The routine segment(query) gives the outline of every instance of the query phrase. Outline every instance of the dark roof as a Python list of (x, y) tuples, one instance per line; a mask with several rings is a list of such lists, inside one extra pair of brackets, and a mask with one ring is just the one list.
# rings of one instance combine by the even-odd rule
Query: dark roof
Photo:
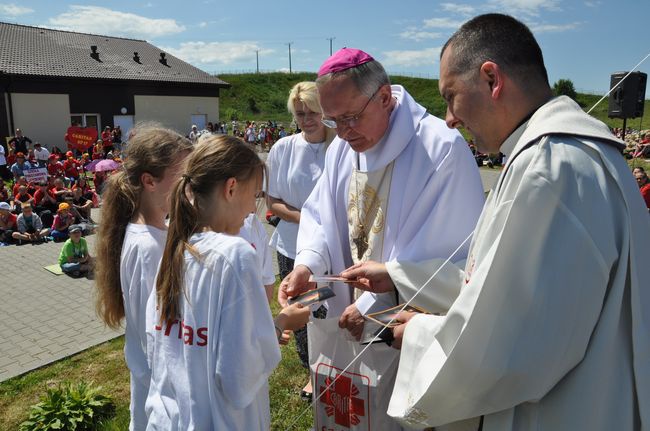
[[(160, 63), (162, 50), (142, 40), (130, 39), (64, 31), (5, 23), (0, 23), (0, 71), (12, 75), (20, 75), (81, 78), (193, 83), (218, 85), (226, 88), (229, 84), (165, 52), (168, 67)], [(91, 46), (96, 46), (100, 62), (91, 57)], [(134, 61), (134, 52), (138, 53), (140, 63)]]

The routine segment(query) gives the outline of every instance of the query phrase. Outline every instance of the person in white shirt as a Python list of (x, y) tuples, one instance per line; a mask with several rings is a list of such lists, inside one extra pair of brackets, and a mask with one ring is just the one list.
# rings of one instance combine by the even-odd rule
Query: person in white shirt
[[(284, 279), (293, 269), (296, 255), (296, 243), (302, 207), (314, 188), (323, 171), (327, 148), (336, 135), (335, 130), (326, 128), (320, 120), (322, 116), (317, 88), (315, 82), (300, 82), (293, 86), (286, 105), (302, 132), (280, 139), (272, 146), (267, 159), (267, 165), (269, 174), (268, 189), (268, 207), (280, 220), (271, 238), (270, 244), (277, 252), (280, 279)], [(307, 341), (307, 329), (303, 328), (295, 332), (296, 346), (303, 367), (308, 368), (309, 364)], [(303, 389), (301, 395), (308, 402), (312, 392), (310, 380)], [(325, 317), (325, 308), (323, 307), (315, 312), (318, 317)]]
[(242, 227), (238, 235), (250, 243), (255, 250), (259, 269), (269, 302), (272, 302), (275, 283), (275, 277), (270, 246), (268, 244), (269, 240), (268, 235), (256, 213), (251, 213), (246, 218)]
[(126, 319), (125, 344), (125, 357), (131, 376), (130, 430), (146, 430), (147, 421), (144, 408), (150, 380), (150, 372), (146, 356), (145, 310), (147, 301), (153, 288), (156, 273), (162, 254), (167, 231), (165, 222), (170, 206), (169, 196), (172, 184), (179, 178), (182, 162), (192, 149), (191, 142), (174, 131), (150, 126), (136, 128), (130, 141), (122, 169), (110, 176), (103, 193), (102, 222), (98, 231), (96, 280), (98, 313), (108, 326), (116, 329)]
[(37, 162), (39, 167), (46, 167), (47, 165), (50, 154), (49, 150), (41, 145), (39, 142), (35, 142), (33, 151), (34, 153), (34, 157)]
[(293, 330), (304, 325), (309, 317), (309, 308), (295, 304), (282, 311), (274, 321), (271, 315), (254, 250), (248, 242), (237, 236), (246, 217), (254, 210), (263, 179), (264, 166), (254, 150), (236, 138), (224, 135), (214, 135), (200, 141), (188, 158), (185, 172), (173, 189), (169, 229), (155, 291), (151, 295), (147, 304), (147, 341), (148, 359), (152, 370), (150, 387), (146, 405), (149, 430), (220, 430), (265, 431), (270, 429), (268, 378), (280, 359), (279, 341), (287, 330)]
[(196, 125), (192, 125), (191, 130), (188, 136), (192, 143), (196, 143), (200, 135), (200, 134)]

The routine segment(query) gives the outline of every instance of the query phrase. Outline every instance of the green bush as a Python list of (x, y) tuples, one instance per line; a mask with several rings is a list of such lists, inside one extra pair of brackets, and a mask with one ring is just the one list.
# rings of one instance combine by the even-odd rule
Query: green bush
[(31, 407), (29, 419), (20, 425), (20, 431), (69, 430), (93, 430), (100, 419), (104, 418), (112, 413), (114, 405), (111, 399), (100, 394), (101, 387), (93, 387), (83, 381), (75, 385), (69, 383), (60, 385), (56, 388), (48, 389), (46, 394), (42, 397), (40, 402)]

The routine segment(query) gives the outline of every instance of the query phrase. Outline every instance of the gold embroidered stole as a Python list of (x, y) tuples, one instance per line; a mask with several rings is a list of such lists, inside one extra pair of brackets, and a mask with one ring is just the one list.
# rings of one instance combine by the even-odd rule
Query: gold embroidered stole
[[(383, 246), (385, 226), (385, 216), (387, 211), (394, 161), (383, 168), (372, 172), (360, 172), (357, 168), (353, 168), (349, 186), (348, 205), (348, 219), (349, 241), (352, 259), (355, 264), (369, 260), (383, 262)], [(354, 295), (355, 301), (363, 291), (355, 289)]]

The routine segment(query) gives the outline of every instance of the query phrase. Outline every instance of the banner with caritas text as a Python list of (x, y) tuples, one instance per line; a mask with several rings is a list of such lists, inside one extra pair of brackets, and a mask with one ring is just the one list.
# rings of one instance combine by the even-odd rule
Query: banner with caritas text
[(71, 148), (77, 149), (82, 151), (94, 145), (98, 138), (98, 132), (96, 128), (92, 127), (84, 127), (72, 126), (67, 129), (65, 140)]
[(46, 168), (34, 168), (28, 169), (23, 170), (24, 175), (26, 179), (29, 183), (38, 183), (47, 181), (48, 172)]

